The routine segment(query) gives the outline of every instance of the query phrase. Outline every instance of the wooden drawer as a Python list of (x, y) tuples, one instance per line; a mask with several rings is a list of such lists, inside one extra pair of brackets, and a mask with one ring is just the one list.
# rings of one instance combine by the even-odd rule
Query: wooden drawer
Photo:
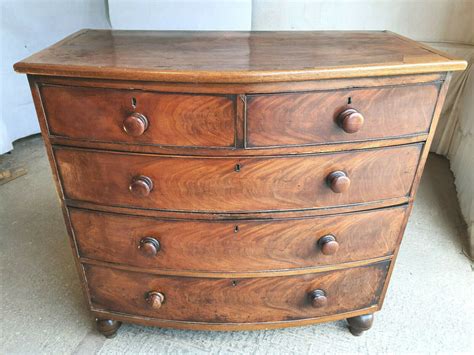
[(302, 219), (266, 221), (249, 220), (231, 221), (192, 221), (162, 220), (151, 218), (128, 216), (70, 208), (69, 212), (80, 256), (86, 258), (147, 268), (155, 268), (170, 270), (184, 270), (214, 272), (245, 272), (309, 267), (363, 260), (392, 254), (398, 241), (406, 210), (405, 206), (372, 211)]
[[(439, 90), (439, 82), (422, 85), (316, 92), (261, 95), (252, 95), (247, 97), (247, 120), (246, 141), (248, 147), (262, 147), (296, 145), (307, 145), (380, 139), (418, 134), (427, 134), (430, 126)], [(341, 126), (341, 122), (338, 115), (349, 107), (356, 109), (364, 118), (363, 124), (357, 132), (347, 133)]]
[[(417, 166), (422, 144), (340, 153), (301, 156), (242, 158), (218, 158), (174, 157), (132, 154), (55, 147), (55, 155), (66, 198), (91, 202), (99, 204), (179, 211), (202, 211), (223, 212), (292, 210), (338, 206), (404, 197), (409, 194)], [(345, 171), (351, 182), (347, 192), (335, 193), (328, 184), (328, 176), (337, 171)], [(343, 182), (348, 179), (338, 179)]]
[[(377, 304), (387, 272), (389, 260), (368, 266), (315, 274), (254, 278), (228, 279), (161, 276), (120, 270), (98, 266), (84, 265), (93, 309), (104, 310), (161, 319), (203, 322), (219, 322), (234, 323), (267, 322), (311, 318), (357, 310)], [(327, 300), (326, 306), (313, 307), (310, 294), (315, 290), (323, 290)], [(151, 292), (158, 292), (165, 296), (161, 308), (153, 308), (146, 299)]]
[[(44, 85), (40, 87), (41, 96), (50, 135), (93, 141), (170, 146), (195, 147), (234, 147), (235, 125), (235, 101), (233, 97), (224, 96), (156, 93), (137, 90), (127, 90)], [(145, 117), (146, 125), (141, 116), (137, 116), (138, 112)], [(145, 132), (139, 134), (146, 127)], [(123, 127), (128, 127), (128, 132)]]

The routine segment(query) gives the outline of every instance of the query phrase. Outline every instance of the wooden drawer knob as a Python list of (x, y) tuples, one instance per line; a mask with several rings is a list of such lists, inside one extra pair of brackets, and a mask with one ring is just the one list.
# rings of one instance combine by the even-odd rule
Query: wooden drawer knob
[(129, 187), (129, 189), (133, 194), (138, 196), (145, 197), (149, 195), (153, 188), (153, 183), (151, 179), (145, 176), (138, 176), (134, 178), (133, 179)]
[(143, 115), (139, 113), (134, 113), (124, 119), (123, 124), (123, 129), (128, 135), (133, 136), (139, 136), (143, 134), (146, 130), (148, 127), (148, 119)]
[(321, 308), (327, 305), (327, 298), (326, 294), (323, 290), (317, 289), (310, 293), (310, 297), (312, 305), (315, 308)]
[(351, 182), (348, 176), (342, 171), (333, 171), (335, 172), (330, 173), (327, 178), (327, 182), (333, 192), (338, 193), (342, 193), (348, 190)]
[(354, 109), (350, 108), (345, 110), (338, 115), (337, 122), (340, 127), (347, 133), (354, 133), (360, 130), (364, 123), (364, 118), (362, 114)]
[(160, 309), (165, 299), (165, 297), (162, 293), (155, 291), (151, 291), (147, 293), (146, 298), (147, 303), (154, 309)]
[(321, 251), (324, 255), (331, 255), (335, 254), (338, 250), (339, 248), (339, 244), (336, 239), (334, 235), (329, 235), (324, 236), (319, 239), (318, 244), (319, 247)]
[(139, 247), (138, 247), (140, 251), (143, 255), (151, 257), (156, 256), (161, 247), (159, 241), (152, 237), (145, 237), (140, 240)]

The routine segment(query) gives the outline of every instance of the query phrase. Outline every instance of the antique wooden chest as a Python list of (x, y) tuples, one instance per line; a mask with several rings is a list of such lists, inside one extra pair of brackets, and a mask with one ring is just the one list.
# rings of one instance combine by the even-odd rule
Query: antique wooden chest
[(112, 338), (122, 322), (180, 328), (221, 330), (260, 329), (302, 325), (347, 318), (350, 331), (356, 336), (371, 327), (374, 312), (380, 310), (450, 79), (450, 71), (465, 69), (466, 63), (391, 32), (177, 32), (83, 30), (15, 65), (16, 72), (27, 73), (50, 163), (55, 178), (83, 290), (101, 333)]

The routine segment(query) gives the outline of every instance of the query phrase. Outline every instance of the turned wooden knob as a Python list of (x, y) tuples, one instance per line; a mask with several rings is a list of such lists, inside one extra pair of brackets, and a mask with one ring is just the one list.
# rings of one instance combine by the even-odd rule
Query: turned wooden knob
[(339, 244), (336, 239), (334, 235), (329, 235), (324, 236), (319, 239), (318, 244), (319, 247), (321, 251), (324, 255), (331, 255), (335, 254), (338, 250), (339, 248)]
[(343, 111), (338, 115), (337, 120), (339, 126), (347, 133), (354, 133), (360, 130), (364, 123), (364, 118), (362, 114), (353, 108), (350, 108)]
[(161, 247), (159, 241), (152, 237), (145, 237), (140, 240), (139, 247), (138, 247), (140, 251), (143, 255), (152, 257), (157, 255), (157, 254)]
[(154, 309), (160, 309), (165, 299), (165, 297), (162, 293), (155, 291), (151, 291), (147, 293), (146, 299), (147, 303)]
[(153, 188), (153, 183), (151, 179), (145, 176), (138, 176), (134, 178), (133, 179), (129, 187), (129, 189), (134, 195), (145, 197), (149, 195)]
[(143, 134), (148, 127), (148, 119), (143, 115), (139, 113), (133, 113), (123, 120), (123, 129), (128, 135), (133, 136), (139, 136)]
[(323, 290), (317, 289), (310, 293), (310, 297), (312, 305), (315, 308), (321, 308), (327, 305), (327, 299), (326, 294)]
[(348, 176), (342, 171), (333, 171), (335, 172), (330, 173), (327, 178), (327, 182), (333, 192), (338, 193), (342, 193), (348, 190), (351, 182)]

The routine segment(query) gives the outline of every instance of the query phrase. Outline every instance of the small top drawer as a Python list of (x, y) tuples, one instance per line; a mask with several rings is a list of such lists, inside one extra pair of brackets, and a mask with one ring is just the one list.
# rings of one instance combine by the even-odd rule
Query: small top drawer
[(75, 139), (136, 144), (188, 147), (234, 147), (235, 106), (233, 98), (228, 96), (158, 93), (135, 90), (129, 90), (43, 85), (40, 90), (50, 135), (59, 136)]
[(251, 95), (247, 97), (247, 119), (246, 142), (248, 148), (280, 146), (310, 145), (381, 139), (417, 134), (424, 134), (428, 132), (437, 99), (439, 88), (439, 83), (392, 87), (385, 87), (305, 93)]

